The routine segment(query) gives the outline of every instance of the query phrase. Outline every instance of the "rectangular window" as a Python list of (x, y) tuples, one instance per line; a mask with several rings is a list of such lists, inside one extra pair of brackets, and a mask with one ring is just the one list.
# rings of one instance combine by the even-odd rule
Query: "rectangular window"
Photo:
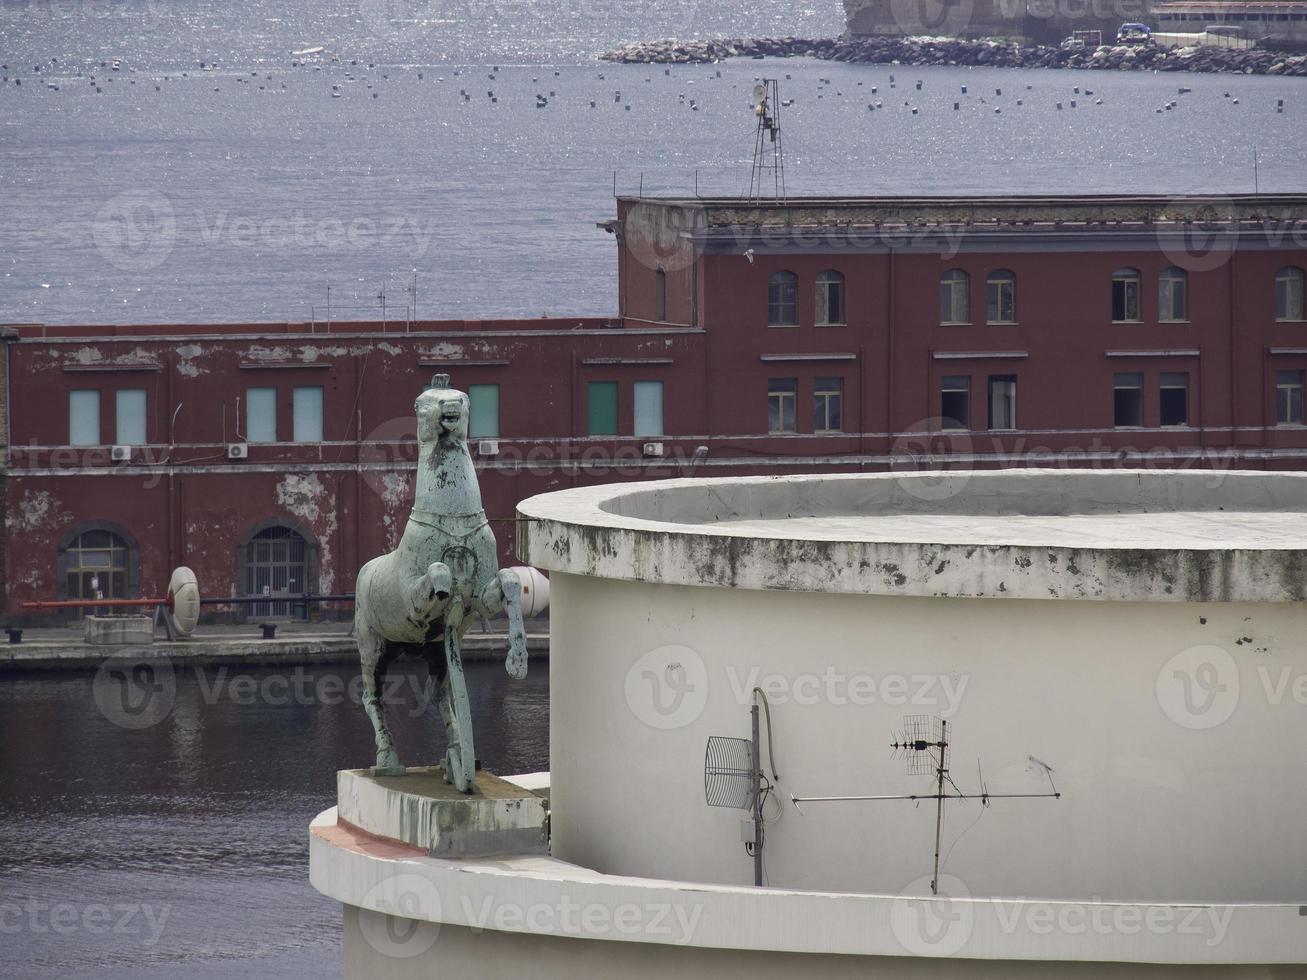
[(667, 320), (666, 303), (666, 289), (667, 281), (666, 272), (662, 269), (657, 269), (655, 273), (655, 319), (660, 322)]
[(787, 272), (777, 272), (770, 277), (768, 288), (768, 324), (776, 326), (788, 326), (797, 324), (797, 275)]
[(1138, 427), (1143, 425), (1143, 409), (1142, 394), (1143, 378), (1142, 373), (1116, 373), (1114, 377), (1114, 426), (1119, 427)]
[(1136, 322), (1140, 320), (1140, 307), (1139, 303), (1140, 283), (1137, 276), (1117, 276), (1112, 283), (1112, 321), (1117, 322)]
[(618, 435), (618, 386), (616, 382), (589, 382), (588, 387), (588, 434), (592, 436), (607, 435)]
[(964, 324), (969, 322), (969, 307), (968, 296), (969, 280), (962, 270), (951, 270), (942, 277), (940, 283), (940, 324)]
[(768, 431), (772, 433), (789, 433), (796, 432), (797, 378), (773, 378), (768, 381)]
[(100, 392), (96, 390), (72, 390), (69, 394), (69, 444), (73, 446), (93, 446), (101, 444), (100, 425)]
[(662, 436), (664, 432), (663, 409), (663, 381), (637, 381), (634, 385), (634, 434), (638, 437), (649, 437)]
[(816, 285), (816, 299), (815, 322), (819, 325), (843, 325), (845, 321), (843, 298), (844, 280), (842, 274), (831, 272), (819, 275)]
[(842, 416), (843, 377), (817, 378), (815, 382), (814, 399), (814, 428), (816, 432), (843, 432)]
[(1015, 281), (1007, 278), (990, 279), (987, 283), (987, 323), (1015, 323)]
[(500, 386), (496, 384), (474, 384), (468, 386), (470, 416), (469, 421), (469, 438), (498, 438), (500, 433)]
[(323, 438), (323, 397), (324, 389), (320, 386), (294, 387), (293, 394), (293, 441), (303, 443), (321, 442)]
[(1160, 425), (1165, 426), (1188, 426), (1188, 372), (1174, 372), (1161, 374), (1160, 395)]
[(277, 408), (276, 389), (272, 387), (258, 387), (246, 389), (246, 413), (245, 438), (250, 443), (272, 443), (277, 441)]
[(941, 381), (941, 426), (945, 429), (970, 429), (970, 376), (944, 376)]
[(1276, 424), (1287, 425), (1303, 424), (1303, 405), (1304, 371), (1283, 370), (1276, 373)]
[(116, 395), (116, 412), (115, 417), (116, 433), (115, 444), (120, 445), (137, 446), (146, 445), (146, 391), (142, 389), (127, 389), (118, 391)]
[(988, 421), (988, 428), (993, 430), (1016, 429), (1016, 377), (1011, 375), (990, 376), (988, 380), (988, 400), (989, 404)]
[(1167, 322), (1183, 322), (1187, 320), (1187, 278), (1183, 270), (1171, 269), (1163, 272), (1159, 280), (1159, 320)]

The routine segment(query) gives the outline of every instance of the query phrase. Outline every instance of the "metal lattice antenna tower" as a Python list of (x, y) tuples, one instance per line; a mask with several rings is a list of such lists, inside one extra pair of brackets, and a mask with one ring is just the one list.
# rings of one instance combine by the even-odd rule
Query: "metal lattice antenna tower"
[(778, 203), (786, 203), (783, 144), (780, 117), (781, 104), (778, 79), (764, 79), (753, 88), (754, 110), (757, 120), (754, 154), (750, 180), (749, 201), (754, 204), (761, 203), (767, 196), (767, 184), (771, 184), (771, 198)]

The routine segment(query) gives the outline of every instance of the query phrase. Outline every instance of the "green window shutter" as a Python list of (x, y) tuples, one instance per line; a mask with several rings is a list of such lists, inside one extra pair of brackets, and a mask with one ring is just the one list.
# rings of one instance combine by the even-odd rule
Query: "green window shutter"
[(474, 384), (468, 386), (470, 409), (469, 438), (498, 438), (500, 434), (499, 405), (499, 384)]
[(616, 382), (590, 382), (588, 386), (588, 434), (593, 436), (600, 435), (618, 435), (618, 386)]

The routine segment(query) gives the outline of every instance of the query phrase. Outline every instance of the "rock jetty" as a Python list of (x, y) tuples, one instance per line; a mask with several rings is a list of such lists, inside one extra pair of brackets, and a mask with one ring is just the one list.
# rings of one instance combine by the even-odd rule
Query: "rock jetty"
[(691, 64), (717, 62), (728, 58), (809, 56), (825, 60), (874, 64), (983, 66), (1025, 68), (1062, 68), (1100, 70), (1142, 70), (1307, 76), (1307, 55), (1259, 49), (1239, 49), (1212, 47), (1171, 48), (1116, 45), (1070, 51), (1050, 46), (1031, 46), (1009, 41), (882, 37), (855, 40), (786, 38), (720, 39), (681, 42), (668, 40), (631, 44), (600, 56), (605, 60), (623, 63)]

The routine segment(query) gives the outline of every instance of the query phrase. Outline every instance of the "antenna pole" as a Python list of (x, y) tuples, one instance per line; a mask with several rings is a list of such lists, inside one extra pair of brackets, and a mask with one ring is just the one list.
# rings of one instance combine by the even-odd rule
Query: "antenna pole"
[(1259, 194), (1259, 177), (1258, 154), (1257, 147), (1253, 146), (1253, 151), (1254, 177), (1254, 193)]
[(944, 784), (947, 774), (946, 762), (947, 740), (947, 721), (941, 721), (941, 738), (938, 746), (939, 762), (937, 769), (938, 786), (937, 795), (937, 818), (935, 839), (934, 868), (931, 884), (932, 894), (938, 895), (940, 856), (944, 807)]
[(751, 727), (752, 731), (751, 752), (753, 791), (754, 842), (753, 846), (754, 884), (760, 887), (763, 883), (763, 836), (764, 832), (762, 814), (760, 738), (759, 711), (756, 697), (751, 707)]

